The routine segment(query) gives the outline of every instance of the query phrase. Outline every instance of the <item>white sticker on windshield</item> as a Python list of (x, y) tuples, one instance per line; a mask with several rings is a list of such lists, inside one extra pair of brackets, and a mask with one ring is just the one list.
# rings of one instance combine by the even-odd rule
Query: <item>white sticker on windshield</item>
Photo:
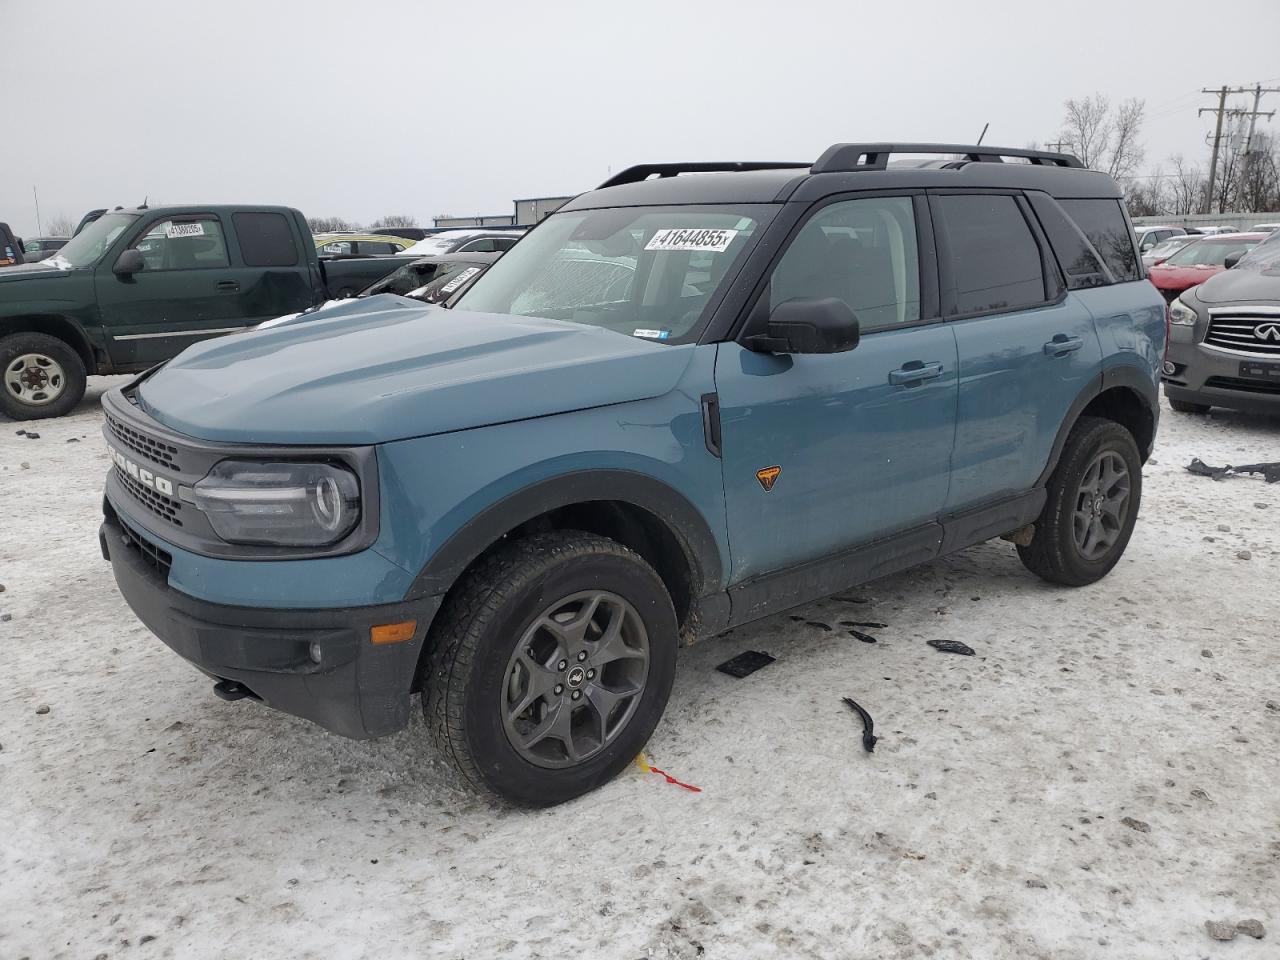
[(184, 223), (170, 223), (166, 230), (166, 237), (170, 239), (192, 237), (197, 237), (205, 235), (203, 224), (198, 222), (188, 222)]
[(642, 338), (666, 340), (670, 335), (670, 331), (661, 329), (650, 329), (641, 328), (633, 330), (633, 336)]
[(666, 228), (658, 230), (645, 246), (645, 251), (697, 251), (724, 252), (740, 231), (732, 229)]
[(440, 288), (441, 293), (446, 294), (450, 294), (454, 292), (474, 276), (481, 272), (481, 268), (472, 267), (464, 270), (451, 280)]

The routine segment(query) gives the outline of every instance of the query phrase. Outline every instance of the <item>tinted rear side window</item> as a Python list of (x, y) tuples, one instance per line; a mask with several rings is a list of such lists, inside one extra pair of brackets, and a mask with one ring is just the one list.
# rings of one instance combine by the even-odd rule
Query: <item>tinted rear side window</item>
[(293, 266), (298, 263), (298, 254), (292, 231), (286, 217), (278, 213), (261, 212), (257, 213), (235, 213), (232, 218), (239, 240), (242, 257), (245, 265), (254, 267)]
[(1063, 272), (1069, 289), (1078, 289), (1103, 285), (1109, 283), (1099, 255), (1082, 232), (1047, 195), (1031, 193), (1028, 199), (1046, 235)]
[(1119, 200), (1113, 199), (1062, 199), (1058, 201), (1104, 259), (1117, 281), (1139, 280), (1138, 258)]
[(997, 311), (1043, 303), (1046, 299), (1045, 286), (1040, 251), (1030, 228), (1013, 196), (975, 195), (943, 195), (935, 198), (946, 233), (951, 278), (954, 285), (954, 301), (949, 311), (952, 315)]

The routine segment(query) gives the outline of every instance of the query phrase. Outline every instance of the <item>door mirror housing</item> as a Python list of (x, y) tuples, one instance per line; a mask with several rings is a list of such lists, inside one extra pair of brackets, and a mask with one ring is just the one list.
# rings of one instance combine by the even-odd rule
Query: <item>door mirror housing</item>
[(1229, 269), (1235, 267), (1244, 255), (1244, 251), (1240, 251), (1229, 254), (1224, 261), (1224, 268)]
[(121, 253), (113, 267), (113, 272), (119, 276), (130, 276), (145, 269), (145, 261), (141, 252), (136, 249), (127, 249)]
[(848, 304), (836, 298), (793, 298), (778, 304), (769, 315), (766, 334), (748, 337), (745, 345), (754, 351), (784, 354), (826, 354), (844, 352), (857, 347), (860, 337), (859, 321)]

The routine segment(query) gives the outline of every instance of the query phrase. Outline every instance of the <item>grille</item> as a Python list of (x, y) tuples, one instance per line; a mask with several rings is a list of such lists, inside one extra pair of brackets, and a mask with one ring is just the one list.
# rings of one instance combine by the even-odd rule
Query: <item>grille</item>
[(1228, 377), (1211, 377), (1205, 383), (1205, 387), (1215, 387), (1240, 391), (1280, 396), (1280, 382), (1270, 382)]
[(182, 508), (181, 502), (162, 495), (139, 482), (118, 467), (114, 468), (119, 481), (137, 501), (155, 515), (172, 524), (181, 527), (183, 523), (180, 515)]
[(138, 550), (144, 562), (162, 576), (167, 581), (172, 563), (172, 555), (161, 549), (128, 525), (117, 516), (122, 532), (129, 548)]
[(1280, 358), (1280, 340), (1260, 340), (1253, 331), (1261, 324), (1275, 324), (1280, 327), (1280, 317), (1273, 313), (1254, 313), (1246, 308), (1237, 313), (1213, 316), (1205, 340), (1206, 344), (1248, 354)]
[(176, 459), (178, 449), (174, 446), (158, 441), (126, 425), (108, 414), (107, 420), (110, 431), (117, 440), (134, 452), (158, 464), (179, 473), (181, 469)]

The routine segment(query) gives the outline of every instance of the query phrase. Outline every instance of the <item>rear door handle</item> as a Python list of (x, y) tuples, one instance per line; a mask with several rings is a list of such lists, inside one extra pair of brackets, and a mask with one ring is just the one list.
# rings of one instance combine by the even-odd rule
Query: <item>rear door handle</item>
[(1065, 356), (1082, 348), (1084, 344), (1083, 339), (1078, 337), (1069, 337), (1063, 334), (1057, 334), (1052, 340), (1045, 343), (1043, 349), (1045, 354), (1052, 357), (1058, 357)]
[(235, 292), (240, 290), (240, 285), (238, 281), (234, 280), (225, 280), (217, 282), (216, 286), (218, 290)]
[(888, 376), (889, 383), (893, 385), (910, 386), (929, 380), (935, 379), (941, 376), (944, 368), (941, 362), (925, 362), (916, 360), (908, 362), (898, 369), (890, 372)]

